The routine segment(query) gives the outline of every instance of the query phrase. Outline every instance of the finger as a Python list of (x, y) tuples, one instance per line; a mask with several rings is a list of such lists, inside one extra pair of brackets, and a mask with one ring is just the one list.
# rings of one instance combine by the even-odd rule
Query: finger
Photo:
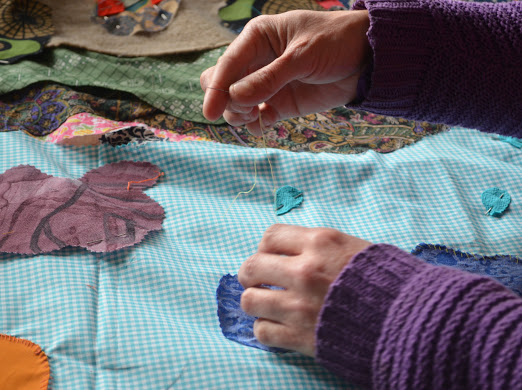
[[(218, 119), (224, 111), (227, 105), (228, 101), (224, 101), (220, 95), (218, 89), (229, 91), (230, 85), (241, 79), (251, 70), (259, 68), (272, 60), (273, 56), (270, 46), (262, 32), (263, 24), (253, 20), (254, 23), (249, 23), (243, 31), (229, 46), (212, 70), (205, 74), (204, 80), (206, 87), (203, 109), (203, 113), (207, 119), (212, 120)], [(250, 104), (250, 106), (258, 105), (257, 103)], [(208, 87), (217, 88), (212, 90)]]
[(266, 285), (277, 286), (285, 288), (289, 288), (291, 283), (290, 270), (292, 260), (288, 257), (284, 257), (276, 255), (256, 253), (248, 258), (241, 266), (238, 272), (238, 280), (245, 289), (265, 284)]
[[(264, 103), (259, 106), (259, 113), (258, 117), (254, 119), (250, 122), (246, 121), (246, 126), (249, 132), (253, 135), (257, 137), (262, 137), (263, 133), (269, 130), (274, 126), (276, 122), (285, 118), (281, 118), (278, 111), (275, 108)], [(262, 125), (260, 124), (259, 117), (261, 117)]]
[(281, 224), (276, 224), (271, 226), (266, 230), (258, 247), (258, 251), (262, 253), (267, 253), (291, 256), (301, 255), (304, 245), (306, 241), (306, 235), (310, 229), (302, 226)]
[(286, 322), (290, 313), (288, 302), (288, 291), (284, 290), (274, 290), (267, 288), (260, 288), (252, 287), (246, 289), (241, 296), (241, 307), (244, 312), (252, 316), (259, 317), (282, 323)]
[(288, 84), (295, 80), (305, 76), (304, 67), (301, 62), (295, 60), (296, 57), (286, 52), (270, 63), (256, 71), (244, 77), (240, 80), (230, 86), (229, 91), (232, 100), (240, 102), (244, 105), (256, 105), (268, 100)]
[(235, 102), (229, 101), (226, 107), (226, 111), (227, 111), (240, 114), (247, 114), (251, 112), (257, 106), (244, 106), (233, 103)]
[(223, 115), (224, 119), (232, 126), (241, 126), (245, 124), (245, 123), (249, 123), (257, 120), (259, 111), (256, 105), (250, 112), (246, 113), (238, 113), (229, 111), (225, 111)]
[(315, 337), (314, 332), (300, 332), (297, 328), (288, 326), (262, 318), (258, 318), (254, 323), (253, 332), (257, 340), (264, 345), (298, 351), (306, 355), (313, 357), (315, 352)]

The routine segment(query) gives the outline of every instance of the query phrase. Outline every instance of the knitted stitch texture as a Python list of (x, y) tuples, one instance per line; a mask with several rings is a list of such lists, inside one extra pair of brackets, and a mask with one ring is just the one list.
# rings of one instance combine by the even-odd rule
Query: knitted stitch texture
[(347, 106), (380, 114), (451, 125), (456, 125), (514, 136), (522, 120), (522, 2), (498, 3), (483, 3), (435, 0), (358, 0), (353, 9), (368, 9), (370, 17), (370, 28), (367, 35), (373, 51), (373, 63), (361, 77), (362, 81), (371, 80), (364, 93), (365, 99), (358, 98), (358, 102)]
[(432, 266), (397, 248), (386, 244), (376, 244), (357, 254), (331, 286), (320, 315), (320, 322), (317, 329), (316, 358), (318, 362), (352, 382), (369, 388), (386, 389), (514, 389), (522, 383), (522, 300), (506, 288), (489, 278), (444, 267)]

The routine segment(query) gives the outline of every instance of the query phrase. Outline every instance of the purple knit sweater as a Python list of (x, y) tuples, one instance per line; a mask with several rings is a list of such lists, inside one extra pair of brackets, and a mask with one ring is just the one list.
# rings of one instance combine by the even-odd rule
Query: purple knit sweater
[[(522, 299), (491, 279), (444, 267), (434, 267), (393, 246), (378, 243), (355, 256), (331, 286), (322, 309), (317, 329), (316, 360), (329, 369), (353, 383), (378, 389), (522, 389)], [(356, 3), (355, 9), (368, 8), (370, 15), (369, 40), (374, 52), (373, 63), (363, 101), (356, 107), (377, 113), (476, 128), (522, 138), (522, 2), (496, 4), (433, 0), (367, 0)]]

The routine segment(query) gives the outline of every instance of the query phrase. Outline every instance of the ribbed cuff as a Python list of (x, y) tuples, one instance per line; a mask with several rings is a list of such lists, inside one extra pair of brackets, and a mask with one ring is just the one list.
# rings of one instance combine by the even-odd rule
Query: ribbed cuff
[(359, 10), (368, 9), (370, 18), (370, 27), (367, 34), (369, 42), (374, 54), (371, 68), (363, 72), (359, 81), (360, 90), (355, 101), (347, 105), (348, 108), (377, 112), (383, 115), (410, 117), (417, 100), (417, 92), (436, 46), (436, 37), (433, 36), (432, 17), (421, 4), (410, 0), (359, 0), (354, 5), (353, 10)]
[(372, 358), (389, 308), (405, 284), (415, 275), (424, 270), (427, 265), (413, 256), (393, 246), (385, 244), (376, 244), (359, 253), (345, 268), (335, 282), (331, 285), (320, 314), (316, 335), (316, 361), (354, 384), (371, 388), (372, 374)]

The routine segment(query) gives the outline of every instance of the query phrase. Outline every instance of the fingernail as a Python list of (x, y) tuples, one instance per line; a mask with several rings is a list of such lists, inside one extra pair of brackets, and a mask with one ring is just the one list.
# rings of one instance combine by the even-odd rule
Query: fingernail
[(252, 95), (254, 91), (252, 89), (248, 84), (248, 82), (240, 80), (232, 85), (230, 88), (236, 94), (248, 97)]

